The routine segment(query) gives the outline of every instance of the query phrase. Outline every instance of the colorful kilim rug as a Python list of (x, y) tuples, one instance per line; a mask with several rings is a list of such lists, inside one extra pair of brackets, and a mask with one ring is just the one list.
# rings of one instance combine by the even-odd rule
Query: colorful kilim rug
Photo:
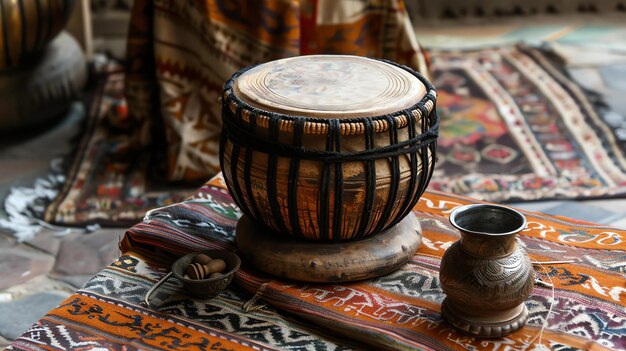
[(57, 308), (51, 311), (13, 344), (13, 348), (23, 350), (156, 350), (283, 350), (287, 349), (314, 350), (345, 350), (354, 349), (354, 343), (331, 336), (294, 318), (284, 318), (271, 306), (242, 314), (241, 305), (250, 297), (238, 290), (227, 290), (215, 298), (208, 300), (193, 300), (182, 294), (175, 285), (164, 284), (151, 299), (151, 309), (143, 308), (140, 303), (150, 287), (163, 276), (163, 270), (154, 265), (137, 253), (128, 252), (94, 277), (80, 290), (71, 296)]
[(431, 189), (442, 190), (495, 202), (532, 200), (558, 198), (583, 198), (622, 195), (626, 192), (626, 146), (615, 134), (616, 130), (605, 121), (587, 97), (588, 93), (575, 84), (540, 50), (526, 47), (511, 47), (459, 52), (432, 52), (434, 83), (438, 91), (438, 107), (442, 121), (438, 143), (438, 164), (430, 185)]
[[(440, 260), (444, 252), (460, 235), (448, 224), (447, 215), (458, 205), (476, 202), (468, 198), (435, 191), (427, 191), (414, 209), (423, 226), (423, 243), (411, 260), (399, 270), (384, 277), (348, 284), (304, 284), (282, 281), (261, 275), (245, 265), (237, 272), (234, 284), (217, 298), (209, 300), (190, 300), (176, 285), (168, 283), (156, 293), (151, 310), (140, 307), (139, 302), (152, 284), (165, 274), (172, 261), (185, 253), (205, 249), (233, 249), (233, 231), (240, 213), (227, 192), (222, 177), (216, 177), (196, 192), (192, 200), (149, 212), (141, 223), (128, 230), (121, 244), (124, 255), (90, 281), (86, 286), (44, 317), (14, 342), (12, 348), (18, 350), (44, 350), (90, 348), (126, 349), (229, 350), (251, 349), (262, 350), (286, 349), (309, 350), (379, 349), (402, 350), (434, 349), (439, 350), (580, 350), (626, 350), (626, 231), (527, 212), (528, 228), (521, 233), (519, 242), (534, 261), (573, 259), (575, 264), (547, 264), (536, 269), (538, 277), (553, 284), (555, 288), (535, 287), (526, 303), (530, 316), (526, 326), (506, 337), (493, 339), (477, 339), (459, 334), (441, 319), (440, 308), (444, 296), (438, 279)], [(251, 298), (259, 308), (245, 313), (240, 306)]]
[[(438, 90), (438, 107), (442, 120), (438, 145), (438, 163), (429, 188), (465, 195), (492, 202), (564, 198), (577, 198), (624, 195), (626, 188), (626, 144), (617, 141), (614, 128), (610, 128), (596, 111), (581, 89), (559, 71), (540, 50), (518, 47), (463, 52), (432, 52), (435, 85)], [(113, 73), (108, 76), (93, 104), (78, 154), (70, 171), (64, 189), (46, 210), (45, 221), (66, 225), (81, 225), (92, 223), (127, 226), (135, 223), (150, 209), (180, 201), (193, 191), (182, 189), (176, 190), (159, 181), (165, 175), (150, 165), (159, 163), (149, 151), (134, 148), (136, 136), (123, 128), (118, 128), (126, 114), (123, 92), (124, 77), (122, 73)]]

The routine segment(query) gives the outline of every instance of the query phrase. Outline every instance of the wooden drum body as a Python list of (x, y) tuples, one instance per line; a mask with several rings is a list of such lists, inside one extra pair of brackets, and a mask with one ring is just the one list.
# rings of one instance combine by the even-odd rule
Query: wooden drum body
[(396, 224), (409, 213), (427, 186), (434, 167), (438, 121), (435, 111), (436, 92), (430, 83), (418, 73), (389, 62), (351, 56), (314, 55), (282, 59), (239, 71), (225, 85), (223, 96), (223, 131), (220, 149), (220, 159), (224, 177), (234, 199), (247, 217), (275, 232), (318, 241), (342, 241), (362, 238), (382, 231)]

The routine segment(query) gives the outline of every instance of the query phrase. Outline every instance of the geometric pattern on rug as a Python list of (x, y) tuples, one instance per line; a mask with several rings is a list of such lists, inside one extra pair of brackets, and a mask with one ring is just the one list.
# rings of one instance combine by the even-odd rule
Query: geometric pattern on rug
[[(251, 345), (256, 349), (343, 350), (352, 348), (351, 341), (356, 340), (367, 350), (397, 349), (408, 350), (547, 350), (626, 350), (626, 321), (624, 277), (626, 245), (626, 231), (535, 213), (525, 213), (529, 224), (520, 234), (517, 243), (524, 248), (532, 260), (543, 263), (536, 271), (537, 277), (552, 284), (554, 289), (536, 286), (525, 303), (529, 311), (529, 320), (525, 327), (502, 338), (478, 339), (460, 334), (443, 321), (440, 311), (444, 295), (439, 277), (441, 258), (448, 247), (459, 239), (459, 233), (448, 222), (449, 213), (458, 206), (477, 202), (467, 197), (427, 190), (414, 209), (424, 232), (422, 245), (407, 263), (391, 274), (363, 281), (339, 284), (314, 284), (284, 280), (259, 274), (245, 261), (235, 275), (234, 284), (216, 299), (194, 300), (184, 294), (184, 289), (172, 282), (163, 285), (150, 301), (155, 302), (149, 310), (138, 305), (147, 289), (163, 275), (173, 260), (189, 252), (220, 248), (233, 251), (236, 225), (241, 213), (231, 211), (237, 207), (227, 193), (224, 178), (217, 177), (195, 192), (195, 199), (147, 213), (145, 220), (128, 230), (119, 247), (125, 254), (57, 308), (49, 313), (13, 343), (14, 350), (40, 349), (59, 341), (55, 335), (61, 335), (64, 342), (71, 346), (79, 342), (99, 343), (103, 347), (118, 349), (125, 345), (142, 349), (203, 349), (194, 345)], [(247, 313), (240, 308), (245, 300), (269, 306)], [(553, 261), (572, 259), (569, 264), (561, 264)], [(42, 335), (53, 336), (54, 340), (42, 339)]]
[(520, 46), (470, 51), (449, 51), (431, 52), (434, 83), (438, 91), (438, 109), (442, 120), (438, 145), (438, 162), (429, 188), (451, 192), (494, 202), (555, 199), (587, 198), (622, 195), (626, 192), (626, 162), (624, 144), (619, 141), (612, 128), (604, 122), (582, 89), (565, 76), (548, 56), (538, 49)]
[[(153, 266), (144, 257), (128, 252), (96, 275), (81, 289), (68, 298), (60, 307), (50, 312), (12, 344), (14, 349), (29, 349), (34, 344), (54, 345), (59, 349), (94, 349), (98, 347), (109, 350), (158, 349), (199, 350), (232, 350), (214, 342), (216, 349), (208, 342), (193, 344), (192, 333), (182, 333), (184, 327), (193, 326), (192, 332), (199, 331), (212, 336), (223, 345), (225, 340), (240, 340), (239, 344), (247, 344), (259, 350), (270, 350), (345, 351), (354, 349), (350, 344), (317, 331), (313, 334), (309, 327), (295, 319), (286, 320), (274, 308), (267, 306), (257, 311), (241, 312), (241, 306), (251, 297), (244, 293), (228, 289), (212, 299), (190, 299), (179, 286), (173, 283), (163, 284), (152, 296), (150, 309), (141, 308), (140, 303), (147, 292), (165, 273), (164, 269)], [(114, 303), (122, 312), (116, 314), (106, 309), (107, 303)], [(145, 340), (158, 339), (158, 344), (147, 344)], [(167, 328), (167, 322), (173, 322), (174, 328)], [(67, 318), (72, 316), (87, 316), (87, 318)], [(100, 323), (91, 323), (94, 318), (100, 319)], [(102, 326), (98, 331), (93, 326)], [(139, 331), (137, 336), (130, 331)]]
[(138, 222), (149, 209), (165, 206), (182, 201), (191, 194), (198, 185), (175, 185), (164, 181), (164, 173), (158, 170), (161, 163), (157, 155), (148, 148), (137, 147), (137, 138), (132, 128), (125, 128), (124, 124), (127, 117), (127, 110), (124, 95), (124, 74), (118, 67), (103, 78), (94, 96), (81, 138), (64, 186), (59, 194), (46, 209), (44, 221), (62, 225), (74, 225), (99, 224), (113, 226), (128, 227)]

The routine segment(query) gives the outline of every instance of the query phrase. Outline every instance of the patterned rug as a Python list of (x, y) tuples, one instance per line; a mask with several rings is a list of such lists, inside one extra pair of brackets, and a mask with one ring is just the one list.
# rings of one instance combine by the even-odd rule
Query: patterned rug
[(626, 192), (626, 147), (595, 107), (584, 91), (563, 74), (555, 62), (537, 48), (515, 47), (458, 52), (432, 52), (434, 83), (438, 90), (438, 106), (442, 122), (438, 146), (438, 164), (429, 188), (461, 194), (493, 202), (604, 197), (622, 195)]
[[(434, 83), (438, 90), (438, 107), (442, 120), (438, 148), (438, 162), (429, 189), (446, 191), (492, 202), (620, 196), (626, 194), (626, 146), (596, 111), (587, 94), (561, 72), (550, 56), (537, 49), (525, 47), (509, 47), (458, 52), (446, 51), (431, 52)], [(176, 188), (162, 181), (163, 175), (155, 170), (160, 161), (147, 150), (133, 149), (133, 136), (118, 126), (123, 123), (126, 112), (123, 96), (123, 73), (110, 73), (104, 82), (90, 112), (89, 124), (63, 190), (46, 210), (45, 221), (65, 225), (82, 225), (92, 223), (127, 226), (137, 222), (149, 209), (177, 202), (191, 194), (194, 187)]]
[(139, 254), (129, 251), (92, 278), (83, 288), (74, 294), (57, 308), (51, 311), (12, 345), (16, 350), (37, 350), (44, 349), (68, 350), (206, 350), (353, 350), (355, 343), (321, 333), (297, 319), (286, 319), (271, 307), (245, 313), (241, 313), (241, 305), (250, 297), (241, 291), (229, 290), (210, 300), (191, 300), (174, 285), (166, 284), (151, 298), (152, 309), (141, 307), (140, 303), (150, 287), (163, 276), (163, 271)]
[(490, 339), (478, 339), (460, 334), (441, 319), (440, 308), (444, 296), (439, 279), (439, 268), (442, 255), (460, 236), (449, 224), (447, 216), (454, 207), (476, 201), (464, 197), (428, 190), (413, 209), (423, 227), (423, 243), (409, 262), (397, 271), (383, 277), (346, 284), (308, 284), (278, 280), (261, 275), (245, 264), (236, 273), (235, 282), (216, 299), (194, 300), (172, 281), (162, 286), (152, 298), (150, 310), (139, 305), (148, 289), (164, 275), (173, 260), (187, 253), (207, 249), (234, 249), (234, 229), (240, 213), (226, 190), (223, 178), (217, 177), (196, 192), (193, 200), (149, 212), (144, 220), (127, 232), (121, 244), (123, 255), (58, 307), (52, 310), (13, 343), (12, 350), (103, 349), (130, 350), (428, 350), (626, 350), (626, 290), (624, 286), (626, 231), (527, 212), (528, 228), (522, 231), (518, 242), (533, 260), (542, 262), (571, 259), (576, 262), (567, 264), (549, 263), (536, 267), (537, 277), (554, 285), (554, 290), (536, 285), (526, 303), (530, 316), (525, 327), (505, 337)]

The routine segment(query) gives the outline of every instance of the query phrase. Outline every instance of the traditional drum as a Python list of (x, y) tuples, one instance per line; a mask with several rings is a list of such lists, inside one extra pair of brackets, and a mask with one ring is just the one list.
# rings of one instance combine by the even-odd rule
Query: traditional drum
[(223, 128), (220, 149), (220, 160), (225, 180), (234, 199), (245, 215), (255, 222), (275, 232), (318, 241), (342, 241), (361, 238), (380, 232), (396, 224), (409, 213), (427, 186), (434, 168), (438, 120), (435, 110), (436, 91), (423, 76), (409, 68), (385, 61), (353, 56), (327, 55), (313, 55), (283, 59), (240, 70), (226, 83), (223, 94)]

